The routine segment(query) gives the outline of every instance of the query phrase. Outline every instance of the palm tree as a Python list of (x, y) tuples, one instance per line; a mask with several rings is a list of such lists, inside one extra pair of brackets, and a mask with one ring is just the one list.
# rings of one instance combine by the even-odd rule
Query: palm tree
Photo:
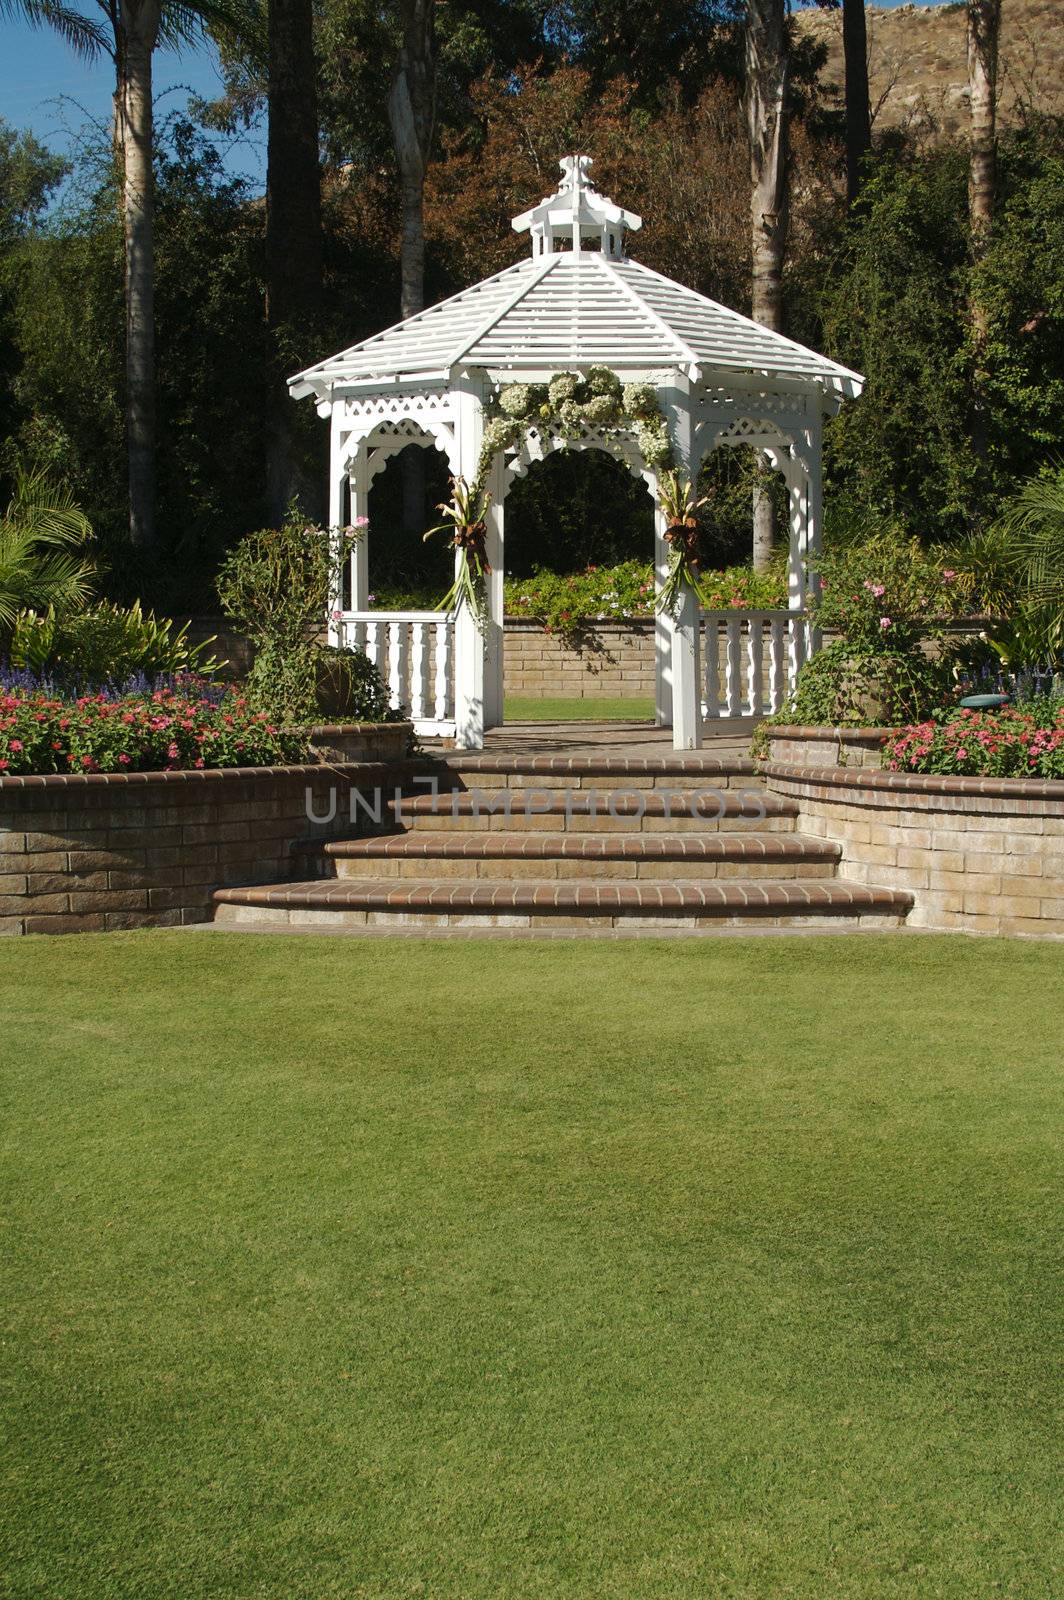
[(130, 532), (132, 544), (147, 551), (156, 544), (155, 495), (156, 422), (155, 418), (152, 69), (155, 49), (161, 44), (176, 48), (200, 35), (209, 26), (237, 26), (240, 13), (226, 0), (85, 0), (99, 8), (103, 21), (59, 0), (0, 0), (0, 16), (18, 17), (37, 27), (51, 27), (85, 60), (108, 54), (115, 66), (115, 144), (122, 168), (121, 210), (124, 238), (126, 325), (126, 407)]
[(266, 0), (266, 73), (268, 112), (266, 223), (267, 323), (274, 337), (274, 355), (278, 365), (267, 402), (268, 434), (267, 496), (270, 520), (279, 525), (292, 498), (296, 496), (314, 513), (314, 492), (301, 482), (292, 447), (291, 402), (283, 376), (308, 359), (307, 340), (319, 317), (322, 286), (322, 237), (317, 78), (313, 39), (314, 0)]
[[(789, 51), (785, 0), (748, 0), (745, 40), (746, 87), (745, 102), (750, 150), (752, 249), (752, 317), (769, 328), (782, 333), (783, 317), (782, 277), (789, 222), (789, 151), (787, 97), (789, 74)], [(765, 483), (757, 483), (753, 495), (753, 562), (756, 570), (766, 569), (775, 540), (775, 518), (771, 495)]]
[(57, 482), (45, 469), (29, 469), (17, 463), (14, 470), (14, 493), (0, 521), (0, 635), (8, 635), (20, 611), (73, 610), (83, 605), (90, 593), (95, 566), (79, 551), (92, 536), (91, 526), (67, 487)]

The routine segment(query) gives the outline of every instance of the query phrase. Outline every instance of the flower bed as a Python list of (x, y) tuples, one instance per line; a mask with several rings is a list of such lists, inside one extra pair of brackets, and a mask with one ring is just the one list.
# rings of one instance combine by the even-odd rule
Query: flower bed
[(931, 719), (899, 730), (887, 741), (883, 762), (890, 771), (948, 775), (1064, 779), (1064, 701), (1048, 699), (1025, 706), (988, 711), (960, 708), (938, 713)]
[(0, 775), (108, 773), (189, 769), (280, 766), (306, 760), (311, 750), (306, 732), (280, 729), (262, 712), (252, 711), (243, 697), (233, 691), (219, 695), (200, 684), (178, 681), (173, 686), (135, 692), (104, 690), (67, 699), (52, 689), (11, 684), (0, 695)]

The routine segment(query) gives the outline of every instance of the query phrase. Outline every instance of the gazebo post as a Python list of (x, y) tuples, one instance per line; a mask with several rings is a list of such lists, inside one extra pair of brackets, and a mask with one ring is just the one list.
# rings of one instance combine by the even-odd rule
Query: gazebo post
[[(671, 684), (673, 747), (678, 750), (698, 749), (702, 747), (701, 622), (701, 605), (698, 595), (685, 583), (676, 614), (667, 619), (671, 640)], [(671, 431), (679, 471), (682, 476), (697, 477), (698, 463), (693, 460), (693, 438), (690, 379), (678, 375), (667, 396), (666, 403), (671, 414)], [(659, 505), (655, 513), (656, 541), (668, 549), (664, 534), (667, 522)]]
[[(454, 681), (455, 745), (457, 749), (474, 750), (483, 748), (486, 705), (486, 627), (471, 611), (466, 600), (460, 600), (455, 616), (454, 643)], [(467, 377), (458, 377), (453, 384), (456, 403), (456, 442), (459, 473), (469, 485), (475, 481), (483, 437), (483, 412), (479, 388)], [(457, 577), (462, 557), (456, 551), (455, 566)]]
[(488, 487), (491, 497), (486, 517), (487, 530), (486, 553), (491, 570), (486, 581), (488, 614), (485, 631), (484, 725), (486, 729), (502, 725), (504, 708), (503, 659), (504, 609), (504, 501), (506, 490), (505, 460), (501, 455), (495, 458), (488, 476)]
[(359, 447), (351, 470), (350, 485), (351, 518), (353, 523), (358, 523), (360, 519), (366, 519), (351, 556), (351, 606), (354, 611), (366, 611), (369, 606), (369, 538), (368, 515), (369, 495), (367, 446), (364, 441)]
[[(671, 726), (673, 719), (672, 634), (668, 617), (656, 613), (654, 622), (655, 674), (655, 724), (660, 727)], [(660, 592), (668, 572), (670, 547), (664, 537), (665, 518), (656, 510), (654, 521), (654, 558), (655, 594)]]

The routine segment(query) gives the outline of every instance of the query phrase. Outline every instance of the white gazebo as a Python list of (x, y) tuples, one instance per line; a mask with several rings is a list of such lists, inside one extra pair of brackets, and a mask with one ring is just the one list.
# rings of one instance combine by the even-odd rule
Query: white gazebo
[[(289, 381), (293, 397), (315, 396), (320, 416), (331, 419), (329, 518), (334, 527), (367, 515), (370, 484), (387, 459), (413, 442), (442, 451), (453, 474), (474, 480), (487, 421), (499, 388), (606, 365), (624, 381), (651, 383), (667, 419), (675, 457), (685, 475), (694, 479), (704, 458), (721, 445), (751, 444), (787, 482), (790, 538), (788, 611), (776, 613), (700, 613), (692, 590), (674, 615), (661, 615), (656, 627), (658, 724), (673, 726), (676, 749), (700, 745), (704, 718), (766, 713), (780, 705), (794, 673), (815, 643), (806, 608), (814, 578), (807, 564), (821, 533), (821, 442), (823, 421), (863, 387), (861, 376), (628, 258), (625, 239), (642, 221), (590, 188), (588, 156), (564, 158), (559, 191), (513, 220), (514, 229), (531, 233), (532, 257), (300, 373)], [(487, 622), (460, 604), (455, 612), (388, 613), (368, 609), (370, 537), (358, 542), (349, 579), (332, 606), (331, 639), (364, 647), (384, 672), (394, 703), (407, 705), (421, 733), (453, 735), (459, 748), (479, 748), (485, 729), (502, 723), (504, 509), (508, 485), (553, 449), (596, 449), (610, 453), (645, 482), (658, 506), (658, 474), (641, 457), (634, 432), (586, 427), (576, 437), (545, 426), (495, 457), (489, 475)], [(655, 565), (659, 587), (668, 569), (670, 552), (660, 507), (656, 514)]]

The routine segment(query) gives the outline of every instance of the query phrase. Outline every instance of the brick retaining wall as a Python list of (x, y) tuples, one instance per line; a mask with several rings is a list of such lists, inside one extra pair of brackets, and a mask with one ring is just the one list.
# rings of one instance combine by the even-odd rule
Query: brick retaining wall
[(525, 698), (653, 698), (655, 693), (654, 621), (591, 624), (580, 646), (569, 645), (561, 635), (546, 633), (540, 622), (506, 620), (504, 642), (505, 694)]
[(799, 832), (837, 842), (843, 848), (839, 874), (844, 880), (912, 892), (915, 904), (907, 924), (932, 930), (1064, 938), (1064, 781), (945, 777), (886, 772), (868, 766), (817, 764), (808, 743), (806, 765), (772, 759), (762, 769), (768, 789), (800, 803)]
[[(170, 772), (0, 777), (0, 934), (58, 933), (187, 924), (210, 920), (212, 891), (219, 886), (275, 881), (290, 876), (292, 843), (310, 833), (306, 796), (319, 816), (327, 813), (333, 788), (339, 801), (333, 822), (313, 828), (318, 837), (351, 832), (347, 790), (388, 784), (397, 769), (386, 760), (390, 748), (398, 756), (405, 752), (410, 724), (366, 728), (362, 760), (277, 767)], [(343, 731), (355, 742), (351, 728), (321, 730), (327, 736)]]

